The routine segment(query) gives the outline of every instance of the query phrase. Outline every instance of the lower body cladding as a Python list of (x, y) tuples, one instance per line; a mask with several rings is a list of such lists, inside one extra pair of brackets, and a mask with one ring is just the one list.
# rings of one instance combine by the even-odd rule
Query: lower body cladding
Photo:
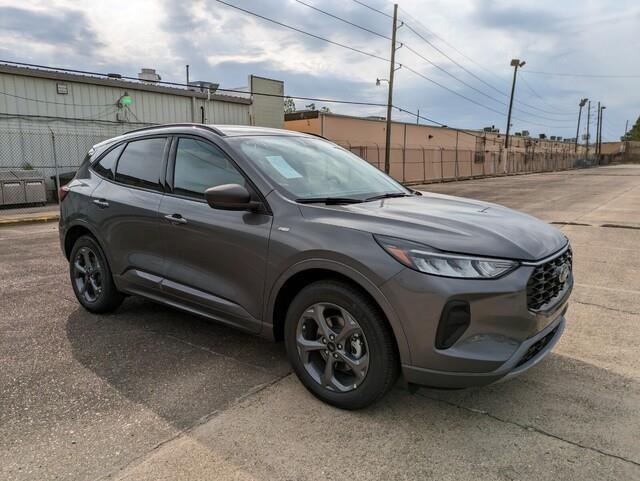
[(555, 345), (563, 333), (568, 300), (573, 284), (573, 277), (569, 276), (559, 293), (539, 310), (531, 311), (527, 304), (527, 283), (534, 267), (524, 265), (501, 278), (490, 280), (474, 280), (437, 277), (406, 269), (382, 285), (381, 289), (396, 311), (409, 346), (410, 359), (402, 359), (402, 371), (407, 383), (440, 388), (452, 389), (486, 385), (521, 373), (538, 363)]

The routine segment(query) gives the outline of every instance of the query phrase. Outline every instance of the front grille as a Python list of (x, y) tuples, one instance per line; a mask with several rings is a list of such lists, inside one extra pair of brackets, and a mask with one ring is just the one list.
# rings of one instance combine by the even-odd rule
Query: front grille
[(524, 364), (533, 358), (548, 345), (558, 331), (558, 327), (556, 327), (542, 338), (532, 345), (531, 345), (527, 351), (515, 367), (518, 367)]
[[(572, 252), (570, 246), (564, 253), (538, 266), (536, 266), (527, 284), (527, 302), (529, 310), (538, 310), (543, 306), (553, 301), (561, 292), (571, 277), (572, 261)], [(562, 280), (563, 275), (562, 268), (566, 265), (569, 269), (569, 274), (566, 279)]]

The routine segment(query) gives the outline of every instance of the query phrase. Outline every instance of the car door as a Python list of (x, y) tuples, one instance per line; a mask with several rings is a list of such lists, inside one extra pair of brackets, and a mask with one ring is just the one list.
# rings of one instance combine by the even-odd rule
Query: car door
[(163, 245), (160, 239), (160, 221), (158, 211), (164, 191), (164, 176), (168, 151), (168, 137), (157, 136), (129, 141), (116, 147), (99, 160), (92, 169), (104, 179), (92, 193), (89, 217), (94, 224), (105, 249), (118, 287), (127, 291), (147, 293), (159, 289), (163, 264)]
[(161, 199), (160, 214), (164, 221), (161, 236), (165, 244), (165, 263), (162, 286), (165, 293), (172, 296), (185, 307), (194, 309), (219, 321), (254, 332), (260, 331), (267, 254), (272, 218), (268, 211), (258, 212), (217, 210), (210, 207), (204, 199), (204, 190), (213, 186), (236, 183), (243, 185), (258, 198), (257, 191), (232, 160), (214, 143), (199, 137), (181, 136), (173, 139), (167, 174), (169, 192)]

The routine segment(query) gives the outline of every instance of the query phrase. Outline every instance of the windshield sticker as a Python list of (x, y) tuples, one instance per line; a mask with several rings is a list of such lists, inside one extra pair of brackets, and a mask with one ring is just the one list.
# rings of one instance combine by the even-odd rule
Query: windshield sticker
[(275, 168), (284, 178), (289, 179), (302, 178), (302, 175), (298, 172), (281, 156), (277, 155), (273, 156), (266, 156), (266, 158), (269, 162), (273, 168)]

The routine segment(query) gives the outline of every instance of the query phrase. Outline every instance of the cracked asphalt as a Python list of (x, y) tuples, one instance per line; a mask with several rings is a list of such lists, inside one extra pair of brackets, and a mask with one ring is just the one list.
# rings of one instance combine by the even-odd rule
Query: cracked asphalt
[(66, 263), (59, 250), (55, 223), (0, 227), (0, 476), (1, 480), (96, 479), (141, 480), (425, 480), (640, 480), (640, 190), (640, 164), (429, 185), (420, 189), (488, 200), (524, 211), (556, 224), (571, 240), (574, 250), (576, 285), (569, 310), (566, 332), (550, 357), (528, 372), (511, 381), (477, 389), (450, 391), (421, 389), (413, 395), (398, 387), (373, 408), (346, 413), (317, 402), (291, 374), (282, 347), (137, 298), (130, 298), (111, 316), (94, 316), (79, 308), (68, 283)]

